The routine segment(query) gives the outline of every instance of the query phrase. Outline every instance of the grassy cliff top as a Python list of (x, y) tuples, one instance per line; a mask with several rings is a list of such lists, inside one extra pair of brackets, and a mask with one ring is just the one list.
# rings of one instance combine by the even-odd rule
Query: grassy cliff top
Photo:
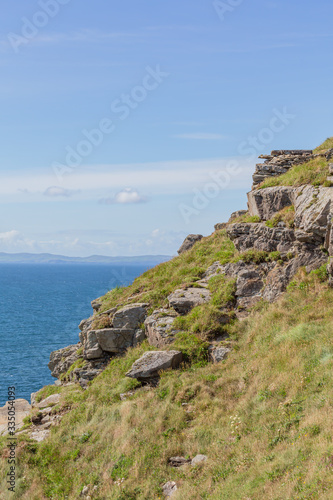
[[(328, 167), (328, 161), (323, 157), (317, 157), (306, 163), (292, 167), (289, 171), (282, 175), (277, 177), (272, 177), (265, 180), (259, 187), (259, 189), (277, 186), (293, 186), (297, 187), (306, 184), (311, 184), (317, 186), (322, 185), (330, 187), (331, 183), (326, 179), (329, 174)], [(314, 154), (319, 154), (333, 148), (333, 138), (328, 138), (324, 143), (314, 150)]]

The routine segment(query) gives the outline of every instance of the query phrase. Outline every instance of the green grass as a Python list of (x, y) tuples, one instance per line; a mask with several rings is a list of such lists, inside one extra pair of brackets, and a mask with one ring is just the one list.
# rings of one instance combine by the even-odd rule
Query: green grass
[[(124, 377), (134, 360), (151, 347), (146, 343), (113, 360), (105, 371), (84, 391), (77, 386), (61, 387), (63, 406), (71, 408), (58, 427), (52, 429), (50, 440), (37, 444), (19, 435), (18, 455), (19, 459), (17, 491), (13, 498), (28, 499), (77, 499), (84, 485), (98, 486), (93, 498), (153, 500), (162, 498), (161, 486), (169, 480), (178, 482), (179, 492), (174, 498), (194, 500), (208, 498), (214, 500), (252, 498), (330, 500), (333, 492), (333, 442), (331, 431), (333, 424), (333, 378), (333, 292), (320, 272), (308, 274), (302, 271), (279, 302), (271, 305), (264, 304), (245, 321), (230, 326), (234, 348), (227, 360), (217, 366), (207, 363), (207, 343), (194, 334), (186, 332), (177, 335), (176, 343), (169, 347), (183, 350), (185, 361), (180, 369), (163, 373), (158, 388), (140, 388), (137, 382)], [(166, 463), (170, 456), (180, 455), (192, 457), (199, 453), (207, 454), (208, 460), (203, 467), (172, 469)], [(126, 401), (120, 401), (120, 394), (137, 389)], [(0, 439), (0, 454), (6, 449), (6, 439)], [(1, 461), (2, 478), (7, 470), (6, 461)], [(49, 394), (49, 389), (44, 389), (43, 397)]]
[(227, 238), (225, 230), (216, 232), (212, 235), (197, 242), (191, 250), (165, 263), (159, 265), (145, 273), (135, 280), (131, 286), (127, 287), (119, 287), (106, 294), (102, 299), (103, 304), (100, 313), (120, 304), (138, 302), (148, 302), (151, 306), (151, 310), (160, 307), (167, 305), (167, 296), (182, 284), (191, 284), (201, 279), (207, 268), (215, 262), (219, 261), (223, 264), (229, 262), (236, 252), (233, 243)]
[(325, 140), (323, 144), (322, 144), (314, 150), (314, 153), (320, 153), (333, 148), (333, 137), (330, 137)]
[(316, 186), (323, 185), (326, 181), (329, 174), (327, 159), (320, 158), (316, 158), (304, 164), (292, 167), (288, 172), (280, 176), (268, 178), (262, 183), (260, 184), (259, 189), (277, 186), (294, 186), (296, 187), (307, 184), (311, 184)]

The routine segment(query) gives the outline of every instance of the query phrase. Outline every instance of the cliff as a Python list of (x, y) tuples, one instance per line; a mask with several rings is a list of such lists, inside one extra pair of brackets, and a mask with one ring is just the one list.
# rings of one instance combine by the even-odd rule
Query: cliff
[[(49, 366), (59, 383), (43, 389), (32, 398), (33, 412), (18, 436), (20, 443), (20, 475), (17, 498), (51, 498), (152, 499), (170, 496), (175, 499), (221, 498), (332, 498), (332, 457), (330, 427), (331, 422), (333, 348), (332, 344), (333, 316), (332, 264), (333, 246), (332, 226), (333, 208), (332, 166), (333, 142), (332, 138), (315, 150), (272, 151), (256, 169), (252, 190), (248, 194), (248, 211), (235, 212), (227, 223), (218, 223), (212, 236), (191, 235), (182, 245), (179, 256), (146, 272), (128, 287), (115, 289), (92, 303), (94, 314), (80, 323), (80, 342), (52, 353)], [(2, 456), (6, 453), (5, 442), (0, 441)], [(4, 462), (0, 467), (4, 475), (7, 467)]]

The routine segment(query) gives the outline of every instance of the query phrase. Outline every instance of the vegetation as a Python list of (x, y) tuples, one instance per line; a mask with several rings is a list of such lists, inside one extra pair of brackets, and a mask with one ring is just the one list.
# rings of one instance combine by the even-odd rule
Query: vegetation
[[(176, 342), (170, 348), (181, 349), (185, 354), (186, 362), (180, 370), (163, 372), (158, 388), (140, 387), (136, 381), (124, 377), (135, 359), (151, 347), (146, 343), (129, 351), (125, 357), (114, 359), (106, 370), (84, 391), (75, 386), (57, 388), (63, 395), (63, 407), (71, 408), (58, 427), (53, 428), (50, 439), (39, 444), (18, 436), (19, 478), (17, 492), (13, 498), (28, 499), (59, 498), (77, 498), (85, 485), (97, 486), (95, 499), (162, 499), (161, 487), (167, 480), (176, 480), (180, 486), (178, 498), (193, 500), (208, 498), (215, 500), (244, 498), (305, 499), (328, 499), (332, 497), (333, 440), (330, 430), (333, 424), (332, 399), (333, 383), (331, 375), (333, 367), (333, 291), (328, 287), (325, 267), (309, 275), (302, 271), (292, 283), (283, 298), (274, 305), (264, 304), (245, 321), (229, 326), (235, 347), (228, 359), (217, 365), (207, 364), (207, 343), (188, 331), (178, 334)], [(192, 456), (205, 453), (209, 459), (203, 467), (173, 469), (167, 465), (168, 458), (175, 455)], [(221, 301), (227, 300), (232, 284), (228, 283)], [(120, 393), (132, 392), (125, 401), (120, 401)], [(1, 439), (0, 452), (5, 453), (6, 439)], [(42, 398), (55, 390), (44, 388)], [(2, 462), (2, 478), (6, 471), (6, 463)]]
[[(83, 391), (79, 385), (48, 386), (38, 393), (37, 401), (57, 392), (62, 394), (61, 403), (52, 409), (63, 416), (60, 424), (52, 428), (50, 438), (40, 443), (30, 440), (27, 433), (18, 434), (17, 456), (18, 460), (16, 493), (3, 498), (26, 500), (55, 499), (78, 499), (85, 485), (89, 487), (89, 495), (95, 500), (157, 500), (162, 498), (162, 485), (169, 481), (176, 481), (179, 488), (173, 499), (203, 500), (246, 499), (331, 500), (333, 490), (333, 439), (331, 431), (333, 424), (333, 290), (328, 285), (326, 265), (308, 275), (302, 268), (278, 302), (271, 304), (261, 301), (244, 321), (235, 321), (232, 311), (235, 299), (235, 280), (216, 274), (208, 283), (212, 296), (210, 303), (193, 309), (188, 315), (177, 318), (174, 324), (178, 330), (174, 343), (166, 348), (182, 350), (184, 360), (179, 370), (165, 370), (157, 387), (147, 387), (124, 375), (143, 353), (155, 349), (145, 341), (122, 356), (113, 358), (106, 369)], [(102, 298), (102, 312), (123, 303), (149, 302), (152, 309), (166, 304), (168, 295), (177, 288), (196, 284), (210, 265), (217, 261), (223, 264), (241, 260), (255, 264), (282, 260), (279, 252), (266, 253), (251, 249), (243, 253), (237, 252), (223, 229), (199, 242), (188, 252), (143, 274), (128, 287), (119, 287)], [(327, 173), (327, 161), (316, 159), (271, 181), (294, 186), (309, 182), (319, 184)], [(233, 348), (227, 360), (217, 364), (209, 363), (209, 337), (229, 335), (221, 344)], [(171, 456), (193, 457), (203, 453), (209, 458), (203, 466), (172, 468), (167, 464)], [(7, 437), (0, 439), (0, 492), (7, 491), (6, 481), (8, 448)], [(282, 221), (292, 228), (294, 215), (292, 206), (275, 216), (267, 225), (272, 228)], [(106, 325), (105, 315), (96, 315), (97, 328)], [(26, 418), (24, 430), (31, 426), (31, 418)], [(330, 138), (324, 148), (331, 147)], [(74, 367), (83, 364), (80, 358)]]
[(306, 184), (311, 184), (315, 186), (324, 185), (327, 181), (327, 176), (329, 175), (328, 164), (327, 160), (324, 158), (318, 157), (304, 164), (298, 165), (293, 167), (284, 174), (280, 176), (267, 178), (259, 187), (260, 189), (277, 186), (300, 186)]
[(201, 279), (207, 268), (215, 262), (219, 261), (223, 264), (229, 262), (236, 252), (233, 244), (226, 236), (225, 230), (215, 232), (210, 236), (199, 241), (195, 245), (191, 250), (168, 262), (159, 265), (145, 273), (136, 279), (132, 285), (128, 287), (118, 287), (107, 294), (102, 299), (103, 304), (100, 313), (123, 303), (146, 302), (150, 303), (152, 309), (166, 305), (168, 295), (181, 285), (194, 283)]
[(283, 209), (276, 214), (275, 214), (273, 218), (267, 221), (266, 220), (266, 225), (271, 228), (276, 227), (280, 222), (284, 222), (289, 228), (293, 228), (294, 226), (295, 209), (294, 206), (290, 206)]

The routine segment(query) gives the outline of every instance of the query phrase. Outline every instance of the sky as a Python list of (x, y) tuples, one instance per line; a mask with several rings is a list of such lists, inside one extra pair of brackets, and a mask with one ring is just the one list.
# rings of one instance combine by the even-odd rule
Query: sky
[(38, 0), (7, 1), (0, 20), (0, 92), (1, 110), (0, 131), (0, 252), (45, 252), (75, 256), (103, 255), (126, 256), (155, 254), (174, 255), (188, 233), (210, 235), (216, 223), (225, 222), (233, 211), (246, 208), (246, 200), (258, 155), (277, 149), (314, 148), (332, 134), (332, 27), (333, 5), (331, 0), (313, 2), (278, 0), (169, 0), (163, 3), (152, 0)]

